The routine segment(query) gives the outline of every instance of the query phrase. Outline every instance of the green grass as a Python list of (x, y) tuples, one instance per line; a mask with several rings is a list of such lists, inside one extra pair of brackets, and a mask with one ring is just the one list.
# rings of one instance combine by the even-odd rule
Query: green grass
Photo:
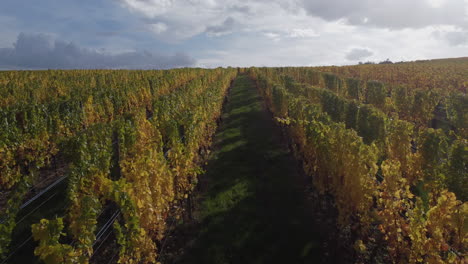
[(319, 250), (321, 238), (314, 230), (311, 214), (304, 197), (304, 187), (295, 162), (280, 139), (280, 132), (273, 122), (271, 117), (262, 107), (262, 102), (251, 80), (246, 75), (240, 75), (234, 82), (229, 99), (225, 107), (222, 123), (215, 137), (214, 151), (209, 159), (206, 175), (202, 175), (202, 189), (197, 200), (200, 202), (194, 215), (198, 223), (194, 241), (177, 262), (182, 263), (310, 263), (318, 262), (320, 255)]

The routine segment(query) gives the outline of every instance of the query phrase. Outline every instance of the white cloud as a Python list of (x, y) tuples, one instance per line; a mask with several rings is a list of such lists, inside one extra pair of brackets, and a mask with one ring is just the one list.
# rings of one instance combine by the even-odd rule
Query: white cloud
[(233, 33), (237, 31), (250, 32), (275, 32), (283, 37), (302, 38), (318, 37), (324, 30), (330, 25), (351, 25), (363, 28), (375, 27), (385, 29), (401, 30), (406, 28), (421, 29), (431, 26), (448, 25), (468, 29), (468, 0), (384, 0), (380, 1), (360, 0), (272, 0), (268, 1), (262, 0), (158, 0), (120, 0), (123, 6), (142, 16), (147, 20), (166, 24), (170, 29), (157, 27), (154, 32), (160, 40), (170, 42), (181, 42), (204, 32), (211, 36), (221, 36)]
[(151, 31), (157, 34), (160, 34), (164, 32), (168, 29), (168, 27), (165, 23), (160, 22), (151, 24), (148, 25)]
[(452, 32), (447, 32), (445, 36), (447, 40), (450, 44), (455, 46), (462, 45), (467, 46), (468, 44), (468, 31), (456, 31)]
[(123, 4), (129, 7), (131, 10), (142, 13), (146, 16), (151, 17), (155, 17), (159, 15), (163, 14), (169, 11), (176, 3), (174, 0), (123, 0)]
[(446, 0), (427, 0), (427, 1), (432, 8), (440, 8), (448, 1)]
[(280, 40), (281, 38), (280, 39), (280, 34), (275, 33), (271, 32), (267, 32), (263, 33), (264, 36), (276, 42)]
[(150, 24), (154, 20), (164, 23), (171, 29), (157, 34), (160, 39), (169, 42), (179, 42), (190, 38), (196, 35), (204, 32), (208, 29), (221, 25), (228, 16), (226, 11), (230, 8), (238, 8), (237, 13), (242, 12), (243, 9), (239, 7), (235, 1), (228, 1), (224, 2), (211, 0), (120, 0), (124, 7), (128, 8), (132, 11), (143, 16)]
[[(434, 37), (435, 26), (422, 29), (415, 29), (393, 30), (373, 28), (364, 30), (354, 26), (335, 24), (334, 29), (344, 27), (346, 34), (336, 30), (321, 33), (319, 38), (283, 38), (279, 41), (272, 41), (263, 34), (259, 35), (253, 33), (243, 36), (239, 36), (214, 52), (210, 48), (197, 55), (198, 62), (203, 65), (212, 67), (219, 66), (288, 66), (323, 65), (343, 65), (353, 63), (357, 63), (359, 59), (352, 61), (345, 59), (354, 48), (366, 49), (373, 54), (361, 60), (379, 62), (388, 59), (396, 61), (466, 56), (466, 46), (449, 46), (446, 41)], [(272, 38), (278, 36), (269, 34)]]
[[(147, 21), (152, 24), (154, 21), (166, 23), (171, 30), (167, 30), (164, 34), (157, 34), (158, 39), (169, 42), (179, 42), (187, 40), (194, 36), (205, 32), (211, 36), (220, 36), (232, 33), (237, 30), (242, 31), (253, 31), (257, 32), (274, 31), (282, 31), (286, 33), (295, 29), (303, 30), (308, 28), (309, 23), (316, 19), (308, 17), (304, 9), (298, 5), (298, 0), (287, 1), (271, 0), (273, 1), (257, 0), (251, 1), (235, 0), (120, 0), (123, 6), (140, 15)], [(297, 32), (296, 35), (301, 34), (310, 34), (310, 30), (306, 32)]]
[(295, 28), (297, 29), (292, 29), (289, 35), (289, 37), (296, 38), (308, 38), (321, 36), (313, 29), (309, 28)]
[(441, 27), (439, 28), (433, 32), (433, 36), (441, 41), (442, 41), (448, 44), (453, 47), (456, 46), (468, 46), (468, 30), (464, 30), (459, 28), (453, 27)]

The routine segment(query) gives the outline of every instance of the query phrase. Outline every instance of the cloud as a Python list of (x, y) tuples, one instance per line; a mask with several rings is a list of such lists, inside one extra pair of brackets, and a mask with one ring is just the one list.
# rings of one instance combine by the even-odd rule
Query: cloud
[(465, 0), (385, 0), (381, 1), (363, 0), (329, 0), (325, 1), (317, 0), (302, 0), (303, 6), (310, 15), (319, 17), (328, 21), (333, 21), (341, 19), (352, 25), (373, 26), (396, 29), (405, 28), (420, 28), (433, 25), (454, 25), (467, 28), (468, 24), (466, 10), (467, 4)]
[(280, 41), (281, 39), (280, 34), (272, 32), (267, 32), (263, 33), (264, 36), (276, 42)]
[(273, 38), (278, 37), (278, 31), (264, 31), (272, 38), (268, 38), (264, 33), (249, 32), (239, 35), (224, 42), (222, 46), (205, 48), (199, 50), (197, 54), (197, 61), (199, 66), (213, 67), (222, 66), (270, 66), (274, 67), (281, 66), (307, 66), (330, 65), (347, 65), (358, 62), (360, 60), (350, 61), (345, 57), (354, 49), (366, 49), (373, 54), (361, 60), (364, 61), (371, 60), (376, 62), (388, 59), (392, 61), (408, 61), (439, 58), (460, 57), (466, 55), (466, 46), (450, 46), (445, 39), (441, 40), (434, 37), (433, 33), (438, 27), (430, 27), (423, 29), (390, 30), (377, 28), (364, 29), (336, 22), (324, 23), (319, 23), (318, 26), (320, 37), (310, 38), (299, 38), (281, 37), (281, 41), (273, 41)]
[(121, 6), (142, 17), (148, 21), (163, 21), (170, 29), (161, 34), (156, 30), (158, 40), (171, 43), (180, 43), (200, 34), (205, 33), (210, 36), (220, 36), (234, 33), (234, 27), (236, 32), (256, 32), (260, 34), (267, 32), (275, 32), (283, 37), (300, 38), (312, 38), (321, 34), (320, 24), (332, 23), (336, 22), (365, 29), (370, 28), (375, 28), (397, 30), (408, 29), (420, 29), (432, 26), (447, 25), (468, 29), (468, 1), (462, 0), (384, 0), (380, 1), (368, 0), (272, 0), (268, 1), (263, 0), (132, 0), (120, 0)]
[[(230, 5), (214, 0), (120, 0), (121, 5), (136, 14), (142, 15), (143, 19), (149, 23), (154, 21), (166, 23), (171, 30), (164, 31), (164, 34), (157, 34), (158, 39), (167, 42), (180, 42), (202, 33), (209, 29), (214, 30), (225, 22), (227, 16), (225, 11), (240, 6), (238, 5)], [(244, 10), (242, 8), (238, 11)]]
[(236, 21), (231, 17), (228, 17), (222, 24), (214, 26), (211, 26), (207, 27), (206, 32), (209, 36), (218, 36), (227, 35), (232, 33), (236, 25)]
[(459, 28), (448, 26), (450, 27), (440, 27), (435, 30), (434, 30), (432, 34), (434, 38), (442, 42), (442, 43), (449, 44), (451, 48), (460, 47), (462, 48), (468, 46), (468, 30), (464, 30)]
[(122, 0), (123, 4), (124, 4), (131, 8), (131, 9), (144, 14), (149, 17), (154, 17), (163, 14), (169, 10), (174, 6), (175, 2), (176, 1), (170, 0)]
[(308, 28), (296, 28), (292, 30), (291, 31), (289, 35), (289, 36), (293, 38), (305, 38), (316, 37), (320, 36), (314, 29)]
[[(197, 61), (195, 65), (224, 66), (239, 66), (262, 65), (274, 66), (289, 65), (322, 65), (331, 64), (340, 65), (352, 63), (346, 56), (354, 49), (366, 47), (373, 54), (365, 60), (381, 61), (388, 58), (393, 61), (465, 56), (467, 46), (468, 0), (381, 0), (222, 0), (130, 0), (96, 1), (88, 0), (77, 2), (50, 0), (43, 0), (41, 5), (29, 5), (27, 0), (2, 0), (0, 11), (0, 47), (8, 47), (17, 42), (18, 33), (46, 32), (73, 43), (65, 43), (68, 51), (58, 59), (51, 62), (58, 52), (53, 38), (40, 45), (46, 50), (33, 55), (37, 58), (46, 53), (51, 54), (28, 62), (28, 57), (20, 59), (16, 48), (1, 49), (0, 64), (5, 65), (8, 56), (8, 65), (37, 65), (34, 67), (47, 67), (51, 65), (65, 65), (69, 67), (98, 67), (144, 67), (134, 65), (188, 65), (194, 60), (171, 56), (175, 50), (187, 51)], [(152, 57), (133, 50), (153, 52)], [(72, 57), (67, 54), (75, 51), (79, 56)], [(132, 58), (123, 60), (123, 53)], [(136, 60), (139, 56), (143, 59), (140, 64)], [(31, 47), (36, 51), (40, 47)]]
[(346, 59), (350, 61), (357, 61), (363, 59), (364, 59), (373, 55), (373, 52), (365, 48), (354, 48), (346, 54)]
[(449, 44), (453, 46), (466, 45), (468, 45), (468, 31), (452, 31), (454, 32), (449, 32), (445, 33), (445, 37)]
[(165, 23), (159, 22), (150, 24), (149, 23), (149, 27), (151, 31), (157, 34), (160, 34), (166, 31), (167, 31), (168, 27)]
[(234, 12), (236, 12), (251, 15), (253, 14), (250, 7), (246, 5), (234, 5), (229, 8), (229, 11)]
[(191, 66), (195, 64), (195, 60), (187, 55), (182, 53), (177, 53), (173, 55), (163, 55), (153, 54), (147, 51), (141, 52), (128, 52), (113, 54), (80, 47), (73, 43), (66, 42), (61, 40), (54, 40), (51, 36), (42, 34), (28, 34), (20, 33), (13, 48), (0, 48), (0, 68), (7, 69), (81, 69), (85, 68), (98, 69), (114, 69), (118, 68), (133, 69), (161, 69)]
[[(266, 32), (262, 29), (269, 26), (269, 31), (278, 30), (287, 32), (293, 29), (289, 27), (285, 28), (285, 24), (290, 24), (295, 21), (295, 17), (289, 17), (287, 15), (298, 11), (300, 7), (298, 7), (288, 1), (280, 0), (270, 0), (272, 1), (258, 0), (249, 1), (241, 0), (227, 0), (223, 1), (219, 0), (120, 0), (121, 6), (142, 17), (142, 19), (151, 23), (155, 21), (162, 21), (172, 29), (164, 33), (157, 36), (159, 40), (171, 43), (180, 43), (200, 34), (205, 33), (209, 36), (220, 36), (230, 34), (236, 31), (247, 31)], [(292, 28), (298, 28), (297, 24)], [(304, 20), (302, 24), (306, 24)]]

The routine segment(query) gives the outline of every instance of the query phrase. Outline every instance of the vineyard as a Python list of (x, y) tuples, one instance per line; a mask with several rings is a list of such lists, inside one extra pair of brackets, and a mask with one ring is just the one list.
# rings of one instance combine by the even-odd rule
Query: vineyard
[[(253, 69), (250, 73), (278, 122), (284, 127), (296, 157), (303, 161), (304, 170), (312, 179), (319, 192), (332, 194), (338, 213), (338, 222), (342, 229), (347, 231), (359, 256), (359, 262), (372, 263), (379, 262), (377, 251), (379, 245), (386, 244), (383, 262), (402, 263), (464, 263), (468, 245), (467, 226), (468, 206), (466, 202), (468, 187), (467, 175), (468, 148), (467, 139), (468, 117), (468, 101), (466, 94), (468, 68), (465, 60), (463, 66), (455, 67), (454, 79), (445, 80), (447, 90), (436, 85), (443, 83), (441, 75), (433, 75), (442, 64), (421, 66), (415, 70), (413, 65), (335, 67), (331, 68), (267, 68)], [(416, 76), (409, 74), (408, 67), (420, 73)], [(317, 70), (331, 70), (338, 73), (325, 73)], [(377, 78), (390, 81), (387, 83), (373, 80)], [(427, 74), (427, 79), (422, 78), (422, 74)], [(418, 84), (428, 84), (418, 88)], [(351, 77), (364, 77), (359, 80)], [(451, 69), (448, 65), (445, 72)]]
[[(20, 224), (17, 220), (22, 211), (51, 210), (44, 200), (34, 201), (49, 192), (66, 191), (66, 201), (49, 214), (58, 216), (51, 219), (43, 219), (31, 225), (32, 237), (37, 243), (33, 253), (46, 263), (88, 263), (103, 237), (112, 229), (119, 248), (117, 259), (122, 263), (156, 263), (157, 245), (155, 241), (163, 235), (167, 217), (177, 200), (183, 199), (190, 191), (200, 170), (199, 164), (202, 152), (210, 143), (227, 89), (237, 72), (231, 69), (204, 70), (194, 69), (182, 69), (166, 71), (50, 71), (42, 72), (6, 72), (1, 75), (1, 154), (2, 222), (0, 229), (0, 253), (7, 261), (16, 248), (9, 247), (15, 227)], [(66, 178), (66, 187), (53, 189)]]
[[(271, 130), (267, 124), (274, 121), (291, 159), (300, 164), (300, 172), (307, 180), (299, 192), (313, 192), (315, 200), (323, 201), (331, 211), (340, 247), (351, 263), (466, 263), (468, 247), (468, 58), (383, 65), (365, 65), (338, 67), (319, 67), (180, 69), (154, 71), (92, 70), (4, 71), (0, 76), (0, 263), (165, 263), (161, 253), (174, 223), (191, 216), (192, 195), (200, 191), (200, 177), (207, 175), (209, 181), (223, 180), (257, 186), (246, 192), (259, 192), (262, 203), (248, 199), (238, 189), (239, 201), (250, 201), (229, 218), (236, 219), (216, 227), (216, 232), (227, 236), (214, 235), (192, 247), (192, 260), (211, 243), (232, 247), (229, 258), (245, 263), (258, 252), (239, 257), (244, 253), (233, 239), (243, 235), (241, 225), (265, 240), (249, 244), (250, 250), (259, 250), (284, 225), (286, 230), (270, 252), (295, 252), (295, 245), (308, 254), (320, 254), (318, 250), (302, 249), (314, 231), (306, 231), (308, 223), (302, 211), (314, 208), (286, 209), (305, 197), (288, 198), (297, 190), (288, 189), (292, 163), (285, 157), (270, 163), (277, 143), (263, 140)], [(212, 150), (219, 148), (218, 154), (233, 150), (218, 144), (213, 147), (213, 137), (237, 127), (241, 127), (232, 138), (257, 143), (249, 145), (236, 155), (213, 159)], [(199, 214), (208, 215), (223, 207), (229, 207), (226, 202), (207, 201), (210, 210)], [(259, 222), (247, 225), (255, 212), (264, 207)], [(257, 230), (270, 221), (272, 226), (265, 235)], [(222, 118), (229, 108), (237, 119)], [(256, 109), (243, 109), (257, 101)], [(266, 106), (265, 115), (261, 115), (261, 104)], [(294, 218), (294, 225), (285, 222)]]

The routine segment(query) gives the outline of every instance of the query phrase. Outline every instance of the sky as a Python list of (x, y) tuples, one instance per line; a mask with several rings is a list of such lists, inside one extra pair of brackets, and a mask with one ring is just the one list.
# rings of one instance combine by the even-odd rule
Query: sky
[(346, 65), (369, 61), (379, 62), (387, 59), (398, 61), (468, 56), (468, 0), (208, 0), (0, 0), (0, 69), (99, 68), (156, 69), (180, 67), (204, 67), (295, 66)]

